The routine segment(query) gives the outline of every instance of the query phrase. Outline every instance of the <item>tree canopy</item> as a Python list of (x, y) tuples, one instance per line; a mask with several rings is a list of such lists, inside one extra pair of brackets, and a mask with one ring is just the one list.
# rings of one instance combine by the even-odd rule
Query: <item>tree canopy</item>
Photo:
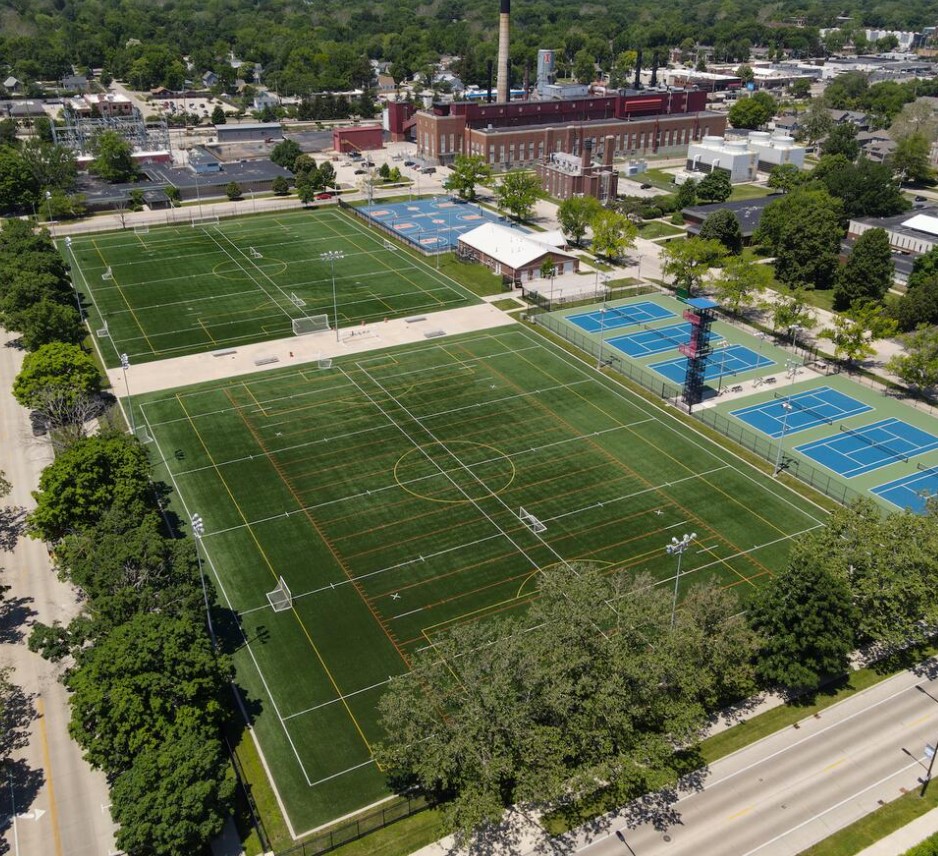
[(50, 395), (66, 399), (66, 403), (71, 403), (80, 398), (90, 396), (100, 391), (101, 377), (96, 361), (78, 345), (61, 342), (54, 342), (42, 346), (25, 357), (21, 370), (14, 380), (13, 395), (22, 406), (38, 410), (48, 402)]
[(536, 176), (531, 173), (515, 169), (504, 174), (495, 186), (495, 194), (499, 207), (507, 211), (517, 220), (524, 220), (529, 218), (541, 191), (540, 183)]
[(880, 227), (863, 232), (855, 242), (845, 264), (837, 273), (833, 297), (833, 306), (835, 310), (842, 311), (865, 301), (881, 301), (893, 283), (894, 271), (892, 251), (886, 231)]
[(560, 202), (557, 211), (557, 218), (563, 232), (575, 245), (580, 245), (586, 233), (594, 219), (601, 210), (601, 205), (595, 197), (585, 195), (571, 197)]
[(476, 189), (478, 185), (487, 183), (491, 177), (492, 172), (491, 168), (480, 155), (457, 155), (452, 166), (452, 170), (443, 183), (443, 187), (448, 191), (457, 193), (460, 198), (471, 201), (476, 199)]
[(699, 233), (700, 239), (711, 239), (719, 241), (730, 255), (739, 255), (742, 251), (743, 238), (738, 217), (731, 209), (717, 209), (707, 216), (701, 226)]

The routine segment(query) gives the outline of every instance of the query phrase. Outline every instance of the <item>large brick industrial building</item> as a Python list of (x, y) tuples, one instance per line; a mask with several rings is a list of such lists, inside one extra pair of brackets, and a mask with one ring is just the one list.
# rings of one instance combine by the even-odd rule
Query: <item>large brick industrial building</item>
[(532, 101), (484, 104), (465, 102), (435, 105), (431, 110), (419, 111), (412, 118), (419, 156), (427, 161), (448, 164), (459, 154), (481, 155), (493, 167), (500, 170), (533, 165), (547, 161), (552, 154), (563, 153), (582, 157), (587, 139), (591, 141), (594, 158), (605, 160), (605, 147), (609, 139), (618, 158), (672, 150), (681, 153), (688, 144), (705, 136), (722, 134), (726, 125), (725, 115), (705, 110), (707, 93), (697, 91), (634, 92), (561, 101)]

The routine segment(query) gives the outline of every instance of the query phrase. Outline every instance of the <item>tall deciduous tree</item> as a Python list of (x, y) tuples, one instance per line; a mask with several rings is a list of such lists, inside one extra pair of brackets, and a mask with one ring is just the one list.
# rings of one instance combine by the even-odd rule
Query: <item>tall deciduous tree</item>
[(795, 289), (791, 294), (778, 296), (772, 308), (772, 316), (773, 330), (789, 330), (795, 326), (809, 330), (814, 328), (817, 323), (816, 315), (808, 304), (803, 289)]
[(54, 543), (77, 528), (94, 525), (115, 505), (121, 507), (127, 515), (140, 514), (150, 498), (149, 463), (146, 453), (135, 439), (119, 433), (104, 433), (81, 439), (63, 451), (42, 473), (39, 480), (39, 490), (33, 493), (38, 504), (29, 516), (29, 535)]
[(845, 122), (841, 124), (834, 125), (821, 145), (821, 150), (824, 155), (842, 155), (852, 162), (859, 156), (859, 144), (857, 140), (858, 129), (852, 122)]
[(776, 112), (777, 104), (772, 96), (765, 92), (757, 92), (747, 98), (742, 98), (735, 102), (728, 112), (728, 119), (734, 128), (738, 128), (754, 130), (766, 124)]
[(774, 166), (771, 170), (767, 184), (771, 188), (787, 193), (804, 183), (806, 175), (799, 167), (792, 163), (785, 163)]
[(486, 184), (491, 178), (492, 170), (481, 155), (457, 155), (452, 165), (452, 170), (443, 183), (443, 187), (448, 191), (457, 193), (460, 198), (471, 201), (475, 200), (477, 196), (477, 186)]
[(811, 145), (815, 144), (829, 133), (833, 127), (834, 123), (828, 108), (822, 98), (812, 98), (805, 112), (800, 121), (800, 136)]
[(833, 306), (835, 310), (842, 311), (865, 301), (881, 301), (893, 283), (894, 273), (894, 266), (889, 238), (885, 230), (881, 228), (866, 230), (856, 240), (845, 264), (837, 273), (833, 296)]
[(592, 248), (596, 254), (609, 259), (618, 259), (633, 245), (637, 234), (637, 228), (626, 216), (611, 210), (601, 210), (594, 217), (591, 224), (593, 233)]
[(115, 131), (101, 131), (92, 141), (92, 150), (95, 156), (91, 166), (92, 171), (105, 181), (113, 183), (129, 182), (135, 179), (137, 175), (137, 168), (132, 158), (132, 145)]
[(711, 239), (719, 241), (730, 255), (739, 255), (742, 250), (743, 237), (738, 217), (732, 210), (723, 208), (713, 212), (706, 217), (700, 228), (699, 237), (703, 239)]
[(848, 657), (854, 646), (857, 612), (853, 604), (851, 591), (844, 580), (823, 566), (806, 559), (802, 556), (792, 557), (787, 568), (770, 579), (756, 595), (750, 605), (750, 623), (763, 640), (757, 661), (758, 671), (764, 681), (795, 690), (815, 690), (825, 678), (843, 673), (848, 664)]
[(933, 172), (930, 162), (930, 150), (932, 144), (923, 133), (914, 133), (899, 138), (896, 142), (896, 147), (889, 159), (889, 164), (895, 172), (900, 182), (925, 182), (932, 178)]
[(506, 172), (495, 187), (495, 194), (499, 207), (507, 211), (518, 221), (530, 218), (534, 205), (540, 193), (540, 183), (535, 174), (519, 170)]
[(662, 270), (665, 275), (673, 277), (675, 288), (687, 290), (691, 294), (699, 287), (703, 277), (710, 268), (725, 255), (726, 251), (720, 242), (713, 240), (703, 240), (699, 238), (690, 238), (683, 241), (671, 241), (662, 248)]
[(77, 344), (57, 343), (44, 344), (24, 359), (21, 370), (14, 380), (13, 395), (22, 406), (34, 409), (42, 405), (50, 391), (55, 391), (71, 401), (94, 394), (100, 390), (100, 373), (94, 359)]
[(714, 169), (699, 182), (696, 189), (697, 198), (704, 203), (715, 203), (727, 201), (732, 193), (732, 186), (729, 176), (724, 170)]
[(596, 198), (591, 196), (576, 196), (563, 200), (559, 205), (557, 211), (557, 218), (563, 232), (576, 245), (581, 245), (584, 237), (595, 217), (599, 214), (602, 206)]
[(886, 316), (882, 306), (866, 304), (853, 311), (854, 318), (843, 315), (833, 315), (831, 326), (822, 329), (818, 335), (831, 341), (834, 347), (834, 356), (850, 365), (871, 356), (876, 352), (872, 342), (876, 339), (894, 335), (898, 328), (896, 321)]
[(742, 310), (758, 304), (762, 295), (772, 284), (773, 276), (771, 267), (764, 264), (756, 264), (738, 255), (725, 260), (722, 270), (713, 282), (716, 298), (722, 304), (735, 316)]
[(919, 330), (903, 335), (900, 339), (904, 347), (904, 353), (894, 355), (887, 363), (886, 368), (911, 387), (927, 392), (938, 386), (938, 327), (925, 327)]
[(832, 197), (825, 190), (805, 187), (786, 194), (766, 207), (754, 237), (758, 242), (766, 244), (776, 257), (776, 275), (782, 281), (792, 286), (809, 284), (817, 288), (830, 288), (838, 265), (838, 257), (841, 235), (842, 203)]

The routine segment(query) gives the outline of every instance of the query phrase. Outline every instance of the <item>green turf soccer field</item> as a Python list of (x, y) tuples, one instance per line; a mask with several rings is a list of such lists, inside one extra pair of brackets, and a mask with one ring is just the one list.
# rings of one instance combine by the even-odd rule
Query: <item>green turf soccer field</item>
[[(370, 746), (380, 736), (375, 706), (389, 676), (405, 670), (413, 653), (459, 622), (474, 621), (523, 607), (538, 591), (538, 569), (560, 562), (591, 562), (608, 569), (650, 573), (663, 584), (673, 585), (675, 562), (663, 549), (672, 537), (696, 531), (698, 539), (684, 557), (681, 587), (709, 577), (746, 595), (786, 559), (790, 537), (820, 525), (821, 511), (677, 422), (662, 410), (627, 392), (532, 333), (516, 327), (337, 360), (330, 368), (295, 368), (138, 398), (138, 417), (152, 437), (156, 476), (174, 484), (179, 515), (201, 514), (206, 528), (204, 545), (222, 604), (238, 616), (238, 680), (256, 714), (256, 733), (295, 832), (300, 833), (386, 796), (384, 777), (371, 761)], [(266, 596), (282, 574), (292, 591), (293, 609), (274, 613)], [(522, 507), (547, 527), (542, 531), (518, 518)]]
[(155, 227), (142, 234), (132, 231), (72, 238), (70, 252), (62, 241), (60, 247), (70, 264), (93, 331), (108, 329), (99, 341), (106, 363), (113, 368), (125, 352), (133, 363), (293, 336), (293, 320), (322, 315), (333, 318), (331, 264), (319, 257), (330, 250), (345, 253), (335, 264), (339, 327), (467, 305), (477, 302), (476, 298), (415, 255), (392, 244), (351, 217), (331, 208), (317, 211), (296, 211), (223, 220), (216, 225)]

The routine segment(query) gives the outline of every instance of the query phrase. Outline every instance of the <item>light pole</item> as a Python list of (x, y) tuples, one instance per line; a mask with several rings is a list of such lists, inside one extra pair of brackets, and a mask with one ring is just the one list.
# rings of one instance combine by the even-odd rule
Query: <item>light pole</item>
[(205, 531), (204, 522), (199, 514), (192, 514), (190, 519), (193, 535), (195, 539), (197, 559), (203, 593), (207, 624), (213, 645), (217, 647), (216, 639), (211, 618), (209, 601), (201, 557), (201, 551), (202, 541)]
[(129, 384), (127, 371), (130, 367), (130, 363), (129, 356), (125, 353), (120, 354), (120, 361), (124, 379), (130, 417), (130, 425), (133, 436), (136, 437), (135, 420), (132, 401), (129, 390)]
[(793, 354), (797, 354), (797, 339), (798, 333), (804, 328), (800, 325), (795, 324), (791, 326), (791, 331)]
[(690, 545), (697, 537), (697, 533), (685, 533), (682, 538), (672, 537), (671, 543), (667, 544), (665, 548), (667, 555), (677, 555), (677, 566), (673, 599), (672, 603), (671, 620), (670, 626), (673, 632), (675, 623), (677, 602), (679, 590), (679, 582), (681, 573), (682, 559), (683, 554)]
[(725, 361), (726, 351), (729, 344), (727, 340), (723, 340), (721, 347), (721, 360), (720, 375), (718, 381), (718, 396), (721, 392), (725, 367)]
[(603, 294), (603, 302), (601, 310), (600, 325), (600, 331), (599, 348), (596, 368), (601, 371), (602, 367), (602, 359), (604, 339), (604, 335), (605, 315), (607, 310), (606, 299), (606, 293)]
[(52, 194), (49, 190), (45, 191), (45, 196), (47, 203), (47, 209), (50, 225), (53, 221), (52, 210), (51, 202)]
[(787, 431), (789, 415), (793, 408), (789, 401), (785, 401), (781, 404), (784, 413), (781, 434), (779, 440), (775, 464), (774, 468), (773, 477), (777, 477), (781, 469), (781, 462), (783, 450), (783, 442)]
[(336, 336), (336, 341), (339, 342), (339, 324), (337, 310), (337, 299), (335, 273), (335, 261), (344, 259), (344, 252), (339, 250), (323, 252), (320, 256), (321, 260), (330, 263), (331, 270), (332, 288), (334, 312), (334, 320)]

